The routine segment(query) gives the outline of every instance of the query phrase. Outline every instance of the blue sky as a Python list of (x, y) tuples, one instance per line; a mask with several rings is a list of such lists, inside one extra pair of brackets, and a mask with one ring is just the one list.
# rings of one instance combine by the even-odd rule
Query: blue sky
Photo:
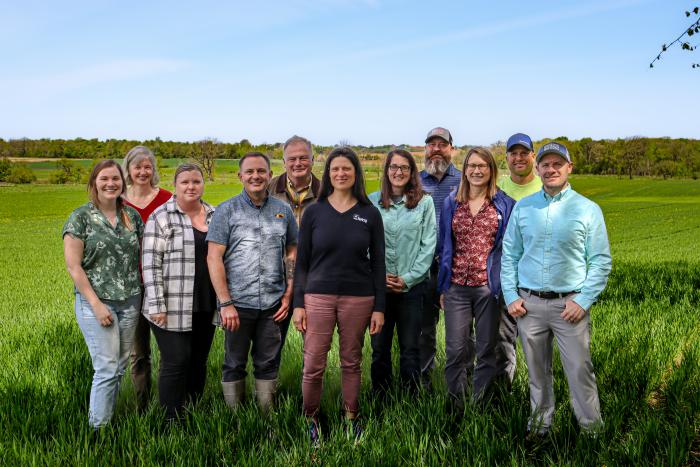
[(641, 135), (700, 138), (697, 112), (699, 71), (690, 67), (700, 54), (671, 49), (653, 70), (647, 66), (664, 42), (670, 42), (691, 22), (682, 12), (695, 4), (665, 0), (547, 1), (509, 1), (285, 0), (250, 2), (99, 1), (81, 2), (2, 1), (0, 20), (0, 138), (160, 138), (187, 142), (211, 136), (230, 143), (246, 138), (255, 143), (278, 142), (297, 132), (324, 146), (343, 140), (356, 144), (420, 144), (429, 128), (442, 124), (452, 130), (456, 144), (489, 144), (522, 130), (537, 139), (557, 136), (607, 138)]

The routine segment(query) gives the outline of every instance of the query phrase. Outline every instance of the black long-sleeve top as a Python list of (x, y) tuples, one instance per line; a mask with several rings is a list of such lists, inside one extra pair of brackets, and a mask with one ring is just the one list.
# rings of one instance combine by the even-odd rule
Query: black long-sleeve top
[(386, 277), (384, 233), (382, 218), (376, 207), (358, 203), (343, 214), (336, 211), (326, 199), (308, 207), (302, 219), (299, 235), (294, 281), (294, 307), (304, 307), (304, 293), (361, 296), (374, 296), (374, 311), (385, 311)]

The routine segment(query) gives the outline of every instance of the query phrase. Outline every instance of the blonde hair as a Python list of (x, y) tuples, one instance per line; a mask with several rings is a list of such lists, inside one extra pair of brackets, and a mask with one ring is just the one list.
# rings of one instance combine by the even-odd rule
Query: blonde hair
[(456, 202), (464, 203), (469, 201), (469, 195), (470, 185), (466, 175), (466, 170), (469, 159), (473, 154), (479, 157), (488, 164), (490, 175), (486, 195), (489, 200), (493, 199), (498, 189), (497, 185), (498, 171), (497, 165), (495, 159), (489, 150), (483, 147), (474, 147), (467, 152), (462, 165), (462, 176), (456, 197)]

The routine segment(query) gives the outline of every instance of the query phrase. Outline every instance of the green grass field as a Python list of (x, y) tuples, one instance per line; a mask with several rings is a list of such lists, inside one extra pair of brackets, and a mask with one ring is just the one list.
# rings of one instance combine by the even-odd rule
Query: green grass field
[[(52, 464), (266, 464), (464, 465), (523, 464), (527, 463), (612, 465), (625, 464), (687, 465), (700, 463), (700, 266), (700, 182), (581, 176), (573, 178), (573, 188), (597, 201), (605, 212), (615, 265), (607, 289), (593, 309), (593, 356), (605, 424), (604, 432), (596, 440), (580, 437), (570, 405), (565, 378), (557, 359), (555, 367), (556, 416), (551, 444), (533, 450), (525, 447), (524, 434), (529, 407), (526, 369), (521, 356), (513, 390), (498, 408), (486, 411), (469, 407), (459, 421), (447, 416), (443, 378), (444, 340), (440, 346), (435, 380), (437, 391), (411, 400), (400, 396), (382, 408), (372, 400), (369, 390), (369, 338), (365, 347), (362, 400), (367, 434), (361, 444), (355, 445), (344, 436), (340, 420), (340, 395), (337, 349), (330, 356), (322, 408), (329, 421), (321, 448), (311, 453), (301, 412), (301, 338), (292, 328), (281, 367), (279, 406), (276, 415), (265, 419), (252, 404), (232, 413), (224, 404), (220, 387), (223, 335), (218, 331), (210, 357), (206, 396), (183, 425), (164, 429), (155, 394), (148, 414), (137, 416), (130, 378), (124, 378), (115, 418), (100, 440), (93, 443), (87, 423), (87, 405), (92, 372), (89, 356), (74, 317), (71, 284), (63, 262), (60, 228), (71, 210), (86, 201), (85, 187), (43, 185), (0, 187), (0, 442), (1, 465)], [(233, 176), (225, 173), (205, 189), (205, 200), (216, 204), (241, 190)], [(376, 189), (377, 180), (368, 181), (369, 189)]]

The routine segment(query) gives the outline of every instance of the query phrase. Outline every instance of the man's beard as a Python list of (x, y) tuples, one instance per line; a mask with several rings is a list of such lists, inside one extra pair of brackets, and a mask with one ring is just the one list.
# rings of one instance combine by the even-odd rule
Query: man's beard
[(447, 170), (449, 163), (441, 157), (436, 159), (427, 158), (425, 162), (425, 169), (428, 174), (435, 177), (439, 177), (443, 175)]

